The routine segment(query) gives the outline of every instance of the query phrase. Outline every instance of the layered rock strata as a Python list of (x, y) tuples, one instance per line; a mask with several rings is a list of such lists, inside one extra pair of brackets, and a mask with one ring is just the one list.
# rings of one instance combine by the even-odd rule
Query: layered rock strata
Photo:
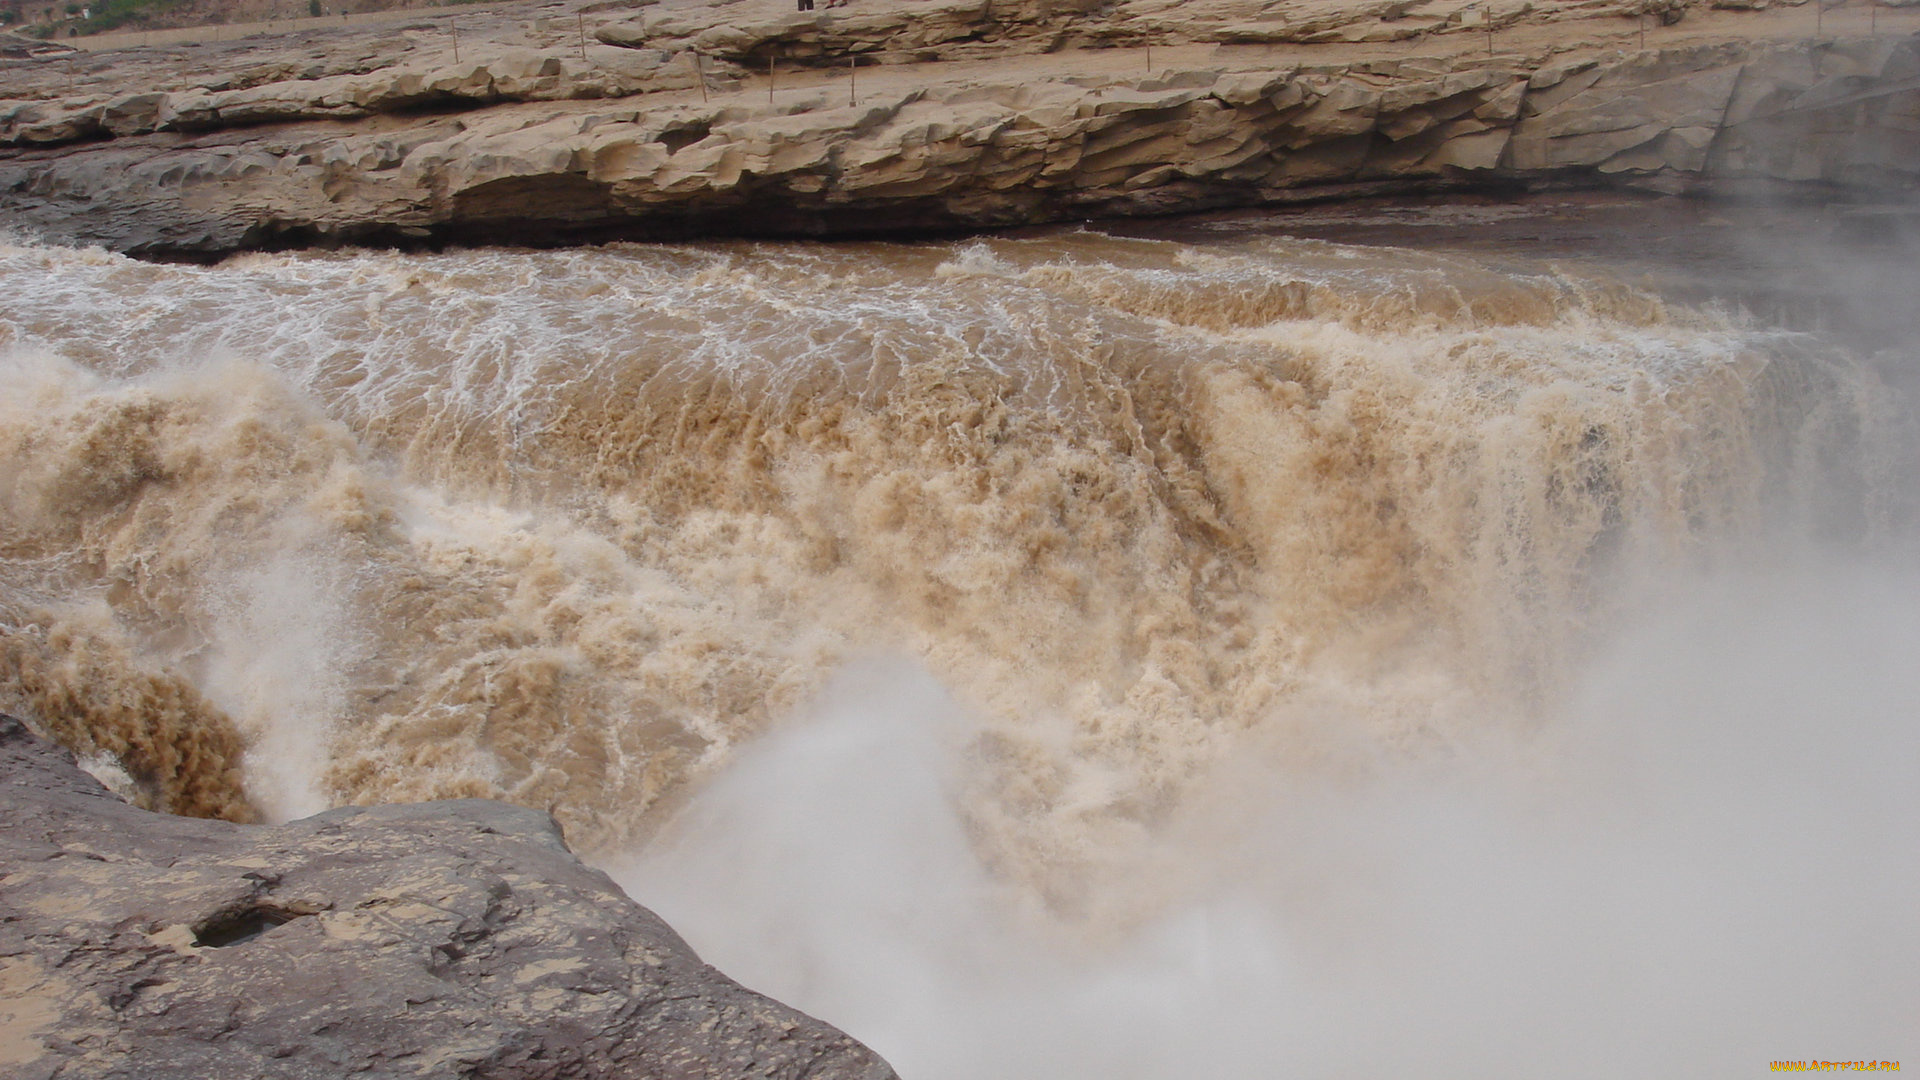
[[(824, 235), (992, 226), (1415, 190), (1630, 184), (1666, 191), (1762, 190), (1857, 196), (1912, 189), (1920, 177), (1920, 51), (1890, 13), (1879, 36), (1693, 34), (1638, 48), (1613, 10), (1581, 5), (1356, 4), (1338, 8), (1201, 0), (1183, 15), (1154, 0), (946, 0), (917, 7), (894, 0), (853, 0), (845, 7), (752, 22), (733, 4), (652, 8), (594, 28), (564, 3), (530, 10), (530, 22), (473, 27), (456, 62), (438, 24), (407, 25), (374, 42), (352, 37), (230, 43), (160, 56), (157, 49), (0, 66), (20, 92), (0, 104), (0, 214), (30, 235), (179, 258), (313, 242), (570, 241), (717, 234)], [(1411, 38), (1366, 46), (1382, 26)], [(1159, 64), (1126, 69), (1157, 41)]]
[(1648, 14), (1677, 22), (1689, 0), (1440, 0), (1082, 0), (917, 0), (909, 5), (843, 0), (840, 9), (800, 14), (764, 3), (733, 1), (691, 11), (670, 9), (609, 24), (595, 32), (600, 41), (673, 50), (692, 49), (717, 58), (763, 66), (768, 60), (823, 65), (842, 63), (849, 57), (885, 64), (964, 60), (1089, 48), (1235, 44), (1322, 44), (1405, 41), (1508, 27)]
[(893, 1080), (893, 1071), (871, 1051), (819, 1021), (742, 988), (702, 962), (669, 927), (571, 855), (547, 816), (484, 800), (337, 810), (281, 826), (247, 826), (149, 813), (121, 802), (17, 720), (0, 716), (0, 1074), (16, 1080), (403, 1077), (470, 1077), (497, 1080), (696, 1077)]

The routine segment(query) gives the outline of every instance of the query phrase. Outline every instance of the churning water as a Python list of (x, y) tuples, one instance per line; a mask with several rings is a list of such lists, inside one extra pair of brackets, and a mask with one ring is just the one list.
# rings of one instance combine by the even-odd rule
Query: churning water
[(1596, 260), (1347, 245), (1227, 225), (1174, 240), (1073, 232), (924, 244), (623, 246), (560, 252), (254, 255), (195, 269), (12, 241), (0, 254), (0, 705), (35, 718), (137, 799), (187, 813), (285, 818), (339, 803), (488, 795), (553, 811), (572, 839), (730, 974), (851, 1030), (915, 1080), (1250, 1077), (1746, 1075), (1779, 1058), (1898, 1059), (1919, 1031), (1920, 583), (1910, 544), (1914, 447), (1903, 348), (1760, 318), (1704, 286)]

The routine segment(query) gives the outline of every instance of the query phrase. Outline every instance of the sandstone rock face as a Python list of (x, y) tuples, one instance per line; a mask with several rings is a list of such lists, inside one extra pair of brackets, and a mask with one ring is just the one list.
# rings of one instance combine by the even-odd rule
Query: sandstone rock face
[(246, 826), (148, 813), (122, 803), (18, 721), (0, 716), (0, 1074), (18, 1080), (402, 1077), (551, 1078), (783, 1078), (893, 1080), (885, 1062), (837, 1030), (749, 991), (703, 964), (670, 928), (568, 852), (549, 819), (537, 813), (480, 800), (333, 811), (282, 826)]
[[(0, 63), (0, 210), (27, 233), (146, 254), (209, 258), (236, 249), (345, 241), (564, 243), (604, 237), (658, 238), (713, 234), (816, 235), (990, 226), (1260, 204), (1391, 191), (1624, 183), (1670, 192), (1756, 189), (1825, 195), (1909, 190), (1920, 183), (1920, 47), (1902, 32), (1852, 38), (1707, 34), (1642, 48), (1616, 12), (1579, 3), (1286, 5), (1258, 0), (931, 0), (861, 0), (807, 14), (769, 14), (770, 2), (660, 5), (597, 26), (559, 0), (527, 24), (470, 25), (457, 57), (443, 25), (409, 24), (377, 40), (319, 35), (130, 54)], [(1688, 10), (1665, 0), (1631, 8), (1649, 26)]]
[(1081, 27), (1099, 26), (1107, 37), (1128, 35), (1111, 27), (1112, 21), (1087, 18), (1109, 4), (1100, 0), (934, 0), (905, 7), (826, 9), (773, 15), (765, 6), (728, 21), (717, 21), (705, 12), (690, 12), (681, 17), (616, 23), (599, 30), (598, 39), (614, 44), (645, 45), (676, 51), (693, 49), (718, 59), (763, 66), (771, 59), (812, 66), (845, 62), (849, 58), (885, 63), (954, 60), (1054, 51), (1069, 44)]

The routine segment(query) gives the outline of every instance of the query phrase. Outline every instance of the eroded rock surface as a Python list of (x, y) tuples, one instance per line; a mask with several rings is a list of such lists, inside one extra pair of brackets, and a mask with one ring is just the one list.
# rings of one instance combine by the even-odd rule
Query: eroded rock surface
[(545, 815), (483, 800), (336, 810), (282, 826), (247, 826), (149, 813), (121, 802), (15, 719), (0, 716), (0, 1074), (16, 1080), (404, 1077), (547, 1078), (808, 1078), (812, 1080), (893, 1080), (893, 1071), (871, 1051), (819, 1021), (742, 988), (702, 962), (669, 927), (571, 855)]
[(1696, 12), (1682, 0), (1468, 4), (1450, 0), (1284, 4), (1267, 0), (859, 0), (801, 15), (769, 0), (618, 8), (557, 2), (469, 20), (462, 51), (448, 22), (401, 23), (379, 36), (356, 30), (0, 64), (0, 213), (29, 234), (147, 254), (207, 257), (242, 248), (340, 241), (564, 243), (608, 236), (825, 235), (989, 226), (1238, 206), (1394, 191), (1626, 184), (1670, 192), (1741, 190), (1841, 195), (1913, 190), (1920, 178), (1920, 23), (1905, 10), (1874, 14), (1873, 34), (1815, 36), (1766, 12)]

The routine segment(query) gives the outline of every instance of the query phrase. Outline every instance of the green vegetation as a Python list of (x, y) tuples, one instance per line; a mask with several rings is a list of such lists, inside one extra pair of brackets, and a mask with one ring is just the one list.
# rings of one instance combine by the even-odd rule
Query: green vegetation
[(146, 24), (157, 14), (178, 5), (182, 0), (87, 0), (85, 4), (71, 3), (64, 5), (68, 16), (77, 16), (85, 9), (90, 16), (84, 19), (71, 19), (62, 25), (33, 27), (29, 32), (41, 37), (51, 37), (55, 35), (95, 34), (131, 26), (137, 28)]

